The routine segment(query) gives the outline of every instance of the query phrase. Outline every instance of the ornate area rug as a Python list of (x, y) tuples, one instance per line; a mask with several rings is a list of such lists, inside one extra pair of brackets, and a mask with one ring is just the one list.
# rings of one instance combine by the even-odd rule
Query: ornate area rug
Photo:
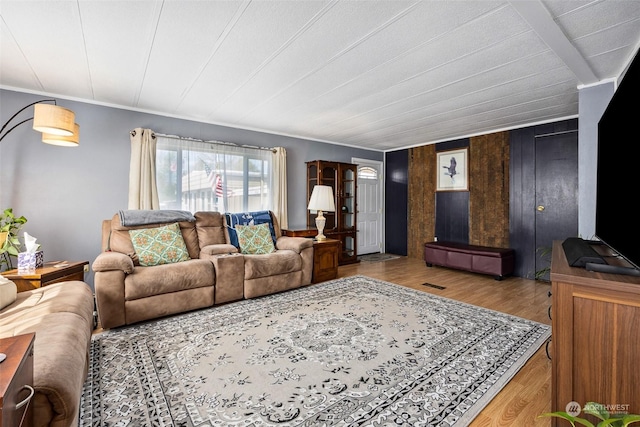
[(242, 301), (95, 335), (92, 342), (90, 370), (84, 389), (80, 412), (80, 426), (434, 426), (467, 425), (550, 336), (550, 326), (361, 276), (354, 276), (256, 299)]

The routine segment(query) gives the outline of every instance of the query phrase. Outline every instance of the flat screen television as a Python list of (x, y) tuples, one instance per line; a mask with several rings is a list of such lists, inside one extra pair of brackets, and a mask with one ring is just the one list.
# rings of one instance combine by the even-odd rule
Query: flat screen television
[[(635, 271), (640, 271), (640, 211), (637, 206), (639, 200), (640, 172), (640, 54), (636, 53), (635, 57), (628, 68), (598, 124), (597, 180), (595, 236), (612, 249), (614, 253), (628, 261), (634, 270), (626, 273), (635, 275)], [(612, 271), (623, 273), (625, 271)]]

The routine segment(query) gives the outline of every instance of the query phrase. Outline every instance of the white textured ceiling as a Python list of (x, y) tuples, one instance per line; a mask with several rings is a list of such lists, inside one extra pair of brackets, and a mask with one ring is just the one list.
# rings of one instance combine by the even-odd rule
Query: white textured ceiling
[(640, 1), (401, 1), (320, 1), (312, 0), (196, 1), (0, 0), (0, 87), (69, 98), (195, 120), (385, 151), (569, 117), (578, 115), (578, 86), (619, 77), (640, 44)]

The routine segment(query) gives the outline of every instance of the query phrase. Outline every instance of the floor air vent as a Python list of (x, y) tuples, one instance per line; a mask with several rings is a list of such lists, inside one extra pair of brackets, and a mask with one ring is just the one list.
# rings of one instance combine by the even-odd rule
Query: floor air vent
[(421, 285), (426, 286), (440, 290), (443, 290), (447, 288), (442, 286), (432, 284), (430, 283), (424, 283)]

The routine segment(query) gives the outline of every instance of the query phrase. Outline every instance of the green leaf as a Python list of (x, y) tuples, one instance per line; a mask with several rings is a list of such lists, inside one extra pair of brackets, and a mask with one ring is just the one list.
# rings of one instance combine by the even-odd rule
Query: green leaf
[(620, 418), (609, 418), (607, 419), (602, 421), (598, 423), (597, 427), (605, 427), (609, 426), (614, 427), (622, 427), (622, 419)]
[(586, 427), (594, 427), (594, 425), (589, 421), (585, 419), (581, 418), (576, 418), (575, 421), (580, 424)]
[(609, 412), (605, 408), (605, 406), (595, 402), (589, 402), (582, 408), (584, 413), (592, 415), (602, 420), (609, 420), (610, 416)]
[(7, 232), (6, 238), (0, 250), (0, 254), (4, 254), (3, 258), (0, 261), (0, 265), (7, 265), (11, 266), (11, 261), (8, 255), (16, 256), (20, 251), (21, 243), (18, 237), (18, 233), (27, 221), (27, 219), (23, 216), (17, 217), (13, 212), (12, 208), (6, 208), (0, 216), (0, 231)]
[(636, 422), (640, 422), (640, 415), (630, 414), (629, 415), (625, 415), (622, 419), (622, 423), (623, 427), (626, 427), (631, 424)]
[(560, 411), (558, 412), (554, 412), (541, 414), (539, 417), (556, 417), (564, 419), (570, 422), (573, 427), (576, 427), (576, 422), (586, 427), (595, 427), (592, 423), (587, 420), (576, 417), (570, 415), (565, 412)]

